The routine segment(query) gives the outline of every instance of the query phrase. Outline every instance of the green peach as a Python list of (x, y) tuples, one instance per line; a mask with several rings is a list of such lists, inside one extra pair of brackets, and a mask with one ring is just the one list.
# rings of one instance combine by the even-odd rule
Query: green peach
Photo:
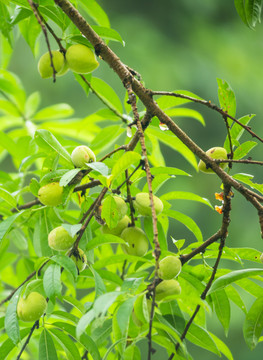
[(73, 244), (75, 240), (74, 236), (73, 239), (68, 232), (62, 227), (64, 226), (59, 226), (54, 229), (49, 233), (48, 238), (48, 243), (51, 248), (58, 251), (64, 251), (70, 249)]
[(83, 167), (88, 168), (88, 163), (90, 163), (96, 161), (96, 157), (92, 150), (87, 146), (83, 145), (82, 145), (75, 148), (72, 153), (71, 156), (72, 161), (75, 166), (81, 168)]
[(129, 217), (126, 215), (118, 222), (117, 226), (111, 229), (106, 224), (101, 228), (102, 232), (102, 233), (107, 234), (111, 234), (117, 236), (121, 235), (122, 231), (126, 228), (127, 228), (130, 221)]
[(137, 227), (129, 227), (125, 229), (122, 232), (120, 237), (128, 243), (130, 245), (122, 245), (122, 248), (124, 252), (130, 255), (139, 256), (144, 256), (148, 250), (148, 241), (144, 231)]
[[(39, 60), (38, 65), (38, 70), (42, 78), (47, 79), (45, 78), (49, 78), (53, 76), (53, 69), (51, 65), (50, 52), (46, 52)], [(65, 63), (64, 55), (59, 51), (51, 51), (53, 64), (57, 74), (58, 74), (63, 70)]]
[(173, 279), (169, 280), (164, 280), (156, 286), (156, 293), (155, 297), (156, 301), (159, 301), (167, 297), (179, 295), (181, 292), (181, 288), (179, 282)]
[(17, 305), (17, 312), (18, 316), (22, 321), (29, 322), (34, 322), (40, 318), (45, 312), (47, 307), (47, 303), (45, 297), (39, 293), (37, 292), (31, 292), (27, 297), (26, 299), (20, 298)]
[(168, 280), (172, 279), (177, 276), (180, 273), (181, 269), (181, 262), (179, 258), (180, 257), (172, 256), (167, 256), (160, 261), (159, 265), (158, 274), (159, 278), (163, 279), (164, 280)]
[(76, 44), (69, 47), (66, 53), (66, 59), (69, 67), (72, 71), (80, 74), (84, 74), (89, 73), (96, 69), (97, 68), (99, 64), (96, 59), (95, 55), (92, 50), (88, 47), (84, 45), (80, 44)]
[[(206, 154), (213, 159), (217, 159), (226, 160), (228, 159), (226, 149), (222, 147), (214, 147), (206, 151)], [(215, 174), (214, 172), (211, 168), (207, 168), (205, 162), (201, 160), (200, 159), (198, 166), (199, 170), (206, 173)], [(226, 168), (227, 164), (228, 163), (222, 163), (219, 165), (222, 169)]]
[[(139, 212), (138, 213), (144, 216), (150, 216), (152, 215), (152, 211), (150, 205), (149, 193), (138, 193), (135, 198), (134, 205), (135, 209)], [(163, 204), (162, 202), (157, 196), (153, 195), (153, 198), (155, 210), (157, 215), (162, 212), (163, 208)]]
[(48, 184), (41, 187), (38, 192), (38, 197), (40, 201), (43, 205), (54, 206), (60, 205), (62, 202), (63, 187), (59, 186), (59, 182), (53, 182)]

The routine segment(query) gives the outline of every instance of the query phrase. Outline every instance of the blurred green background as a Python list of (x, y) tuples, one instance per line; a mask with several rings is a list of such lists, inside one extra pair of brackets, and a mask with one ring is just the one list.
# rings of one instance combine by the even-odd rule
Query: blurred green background
[[(262, 137), (263, 133), (262, 117), (263, 71), (263, 26), (258, 25), (255, 31), (248, 29), (237, 15), (233, 0), (183, 0), (143, 1), (139, 0), (127, 1), (116, 0), (112, 1), (101, 0), (99, 2), (109, 15), (112, 27), (120, 33), (126, 44), (123, 48), (120, 43), (110, 43), (111, 48), (116, 52), (123, 62), (136, 70), (141, 74), (146, 87), (155, 90), (189, 90), (208, 100), (217, 103), (217, 77), (226, 80), (234, 90), (237, 101), (237, 117), (252, 113), (257, 114), (251, 123), (252, 129)], [(88, 99), (70, 72), (62, 78), (58, 78), (54, 85), (51, 80), (41, 80), (37, 70), (37, 60), (46, 48), (41, 34), (37, 59), (34, 58), (28, 46), (22, 38), (17, 41), (14, 53), (8, 68), (20, 77), (28, 93), (40, 91), (42, 99), (42, 107), (61, 102), (69, 103), (75, 110), (75, 117), (83, 117), (102, 107), (101, 103), (91, 93)], [(236, 192), (232, 206), (233, 210), (227, 245), (235, 247), (251, 247), (263, 250), (256, 211)], [(176, 154), (166, 147), (162, 147), (168, 166), (174, 166), (191, 173), (193, 177), (172, 179), (165, 184), (160, 193), (174, 190), (191, 191), (209, 199), (213, 205), (220, 205), (214, 198), (214, 193), (220, 191), (220, 180), (216, 177), (194, 172), (181, 156)], [(213, 146), (223, 146), (226, 134), (222, 118), (216, 112), (194, 105), (188, 105), (202, 112), (206, 122), (206, 127), (189, 118), (178, 119), (178, 124), (205, 150)], [(261, 342), (252, 353), (245, 344), (242, 333), (242, 325), (245, 315), (233, 305), (229, 335), (226, 339), (221, 325), (215, 317), (208, 317), (209, 328), (230, 346), (235, 360), (261, 359), (263, 348)], [(204, 205), (187, 202), (176, 201), (173, 207), (192, 217), (200, 227), (206, 240), (221, 226), (221, 216)], [(93, 75), (102, 78), (107, 82), (124, 98), (124, 91), (118, 77), (100, 60), (100, 66)], [(185, 238), (189, 242), (194, 241), (192, 234), (177, 222), (170, 227), (170, 234), (177, 239)], [(262, 183), (262, 169), (240, 165), (234, 167), (234, 172), (254, 173), (256, 182)], [(212, 360), (218, 358), (204, 350), (192, 347), (190, 351), (195, 359)], [(249, 154), (255, 159), (259, 160), (262, 153), (259, 145)], [(254, 298), (244, 294), (248, 309)], [(161, 352), (157, 352), (154, 359), (165, 359)], [(229, 262), (225, 262), (225, 266), (236, 266)], [(251, 140), (250, 136), (245, 135), (243, 140)], [(257, 264), (244, 264), (253, 267), (261, 266)], [(142, 343), (141, 348), (147, 345)]]

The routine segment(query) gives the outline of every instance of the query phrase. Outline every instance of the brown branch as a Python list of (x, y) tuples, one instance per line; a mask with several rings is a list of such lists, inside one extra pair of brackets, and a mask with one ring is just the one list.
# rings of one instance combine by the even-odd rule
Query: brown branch
[(23, 346), (16, 359), (17, 360), (19, 360), (21, 358), (22, 354), (23, 353), (31, 338), (35, 329), (39, 327), (39, 320), (37, 320), (32, 327), (28, 336), (24, 344), (23, 345)]
[[(233, 159), (234, 156), (233, 151), (232, 141), (228, 119), (226, 116), (223, 116), (224, 121), (226, 126), (228, 139), (229, 140), (230, 154), (229, 158), (232, 159)], [(232, 164), (230, 161), (229, 163), (229, 167), (231, 170), (232, 166)]]
[(94, 213), (99, 206), (108, 189), (107, 187), (104, 187), (101, 192), (97, 199), (96, 199), (92, 205), (92, 208), (88, 217), (86, 221), (81, 228), (78, 233), (78, 235), (76, 241), (75, 241), (73, 246), (72, 251), (76, 251), (78, 247), (78, 245), (88, 225), (94, 214)]
[[(161, 122), (167, 125), (168, 129), (174, 133), (187, 147), (210, 167), (216, 173), (223, 183), (231, 186), (241, 193), (259, 212), (263, 211), (263, 207), (256, 201), (254, 196), (245, 187), (235, 180), (216, 164), (215, 160), (211, 159), (182, 129), (173, 122), (171, 118), (162, 111), (152, 97), (154, 95), (166, 95), (175, 96), (188, 99), (188, 100), (198, 102), (211, 108), (238, 123), (244, 128), (244, 125), (216, 106), (207, 101), (189, 97), (185, 95), (166, 92), (153, 92), (147, 89), (133, 76), (131, 74), (126, 65), (122, 63), (117, 55), (109, 48), (89, 25), (73, 5), (67, 0), (53, 0), (65, 13), (82, 33), (91, 43), (94, 47), (96, 52), (116, 73), (124, 84), (130, 83), (133, 91), (139, 98), (145, 106), (148, 112), (150, 117), (157, 116), (160, 121)], [(257, 138), (263, 142), (263, 140), (249, 129), (249, 127), (245, 127), (246, 130), (251, 133), (252, 136)]]
[(28, 2), (38, 22), (41, 27), (42, 31), (44, 35), (50, 57), (50, 64), (53, 70), (53, 81), (55, 84), (56, 80), (56, 72), (53, 61), (53, 57), (50, 45), (46, 28), (42, 20), (37, 8), (38, 5), (33, 2), (32, 0), (28, 0)]
[(246, 131), (250, 133), (251, 136), (256, 138), (261, 142), (263, 142), (263, 139), (253, 132), (250, 127), (243, 124), (238, 120), (236, 119), (221, 108), (220, 108), (216, 105), (211, 103), (211, 101), (195, 98), (190, 96), (178, 93), (163, 91), (151, 91), (151, 95), (154, 96), (154, 95), (171, 96), (186, 99), (206, 106), (213, 110), (217, 111), (219, 113), (225, 118), (229, 118), (246, 130)]
[(233, 159), (221, 160), (216, 159), (215, 161), (217, 164), (224, 163), (241, 163), (255, 165), (263, 165), (263, 161), (258, 161), (247, 159), (241, 159), (237, 160)]
[(154, 249), (153, 253), (155, 258), (155, 271), (154, 278), (153, 282), (154, 286), (152, 294), (152, 300), (150, 318), (149, 327), (149, 331), (147, 335), (148, 341), (148, 360), (151, 360), (151, 356), (153, 352), (152, 343), (152, 326), (154, 313), (155, 295), (155, 284), (158, 278), (159, 259), (161, 252), (160, 246), (158, 238), (157, 219), (156, 211), (154, 204), (152, 186), (152, 177), (148, 160), (144, 134), (141, 122), (139, 116), (136, 101), (136, 97), (132, 89), (131, 82), (128, 80), (123, 83), (128, 93), (129, 101), (131, 105), (134, 116), (134, 120), (136, 123), (140, 141), (146, 174), (147, 183), (149, 192), (149, 197), (153, 223), (153, 232), (154, 236), (153, 241), (154, 245)]
[(134, 215), (135, 209), (134, 211), (133, 201), (131, 195), (130, 187), (130, 183), (128, 169), (126, 169), (125, 172), (126, 179), (127, 191), (127, 200), (129, 204), (130, 208), (131, 226), (135, 226), (135, 219)]
[[(28, 281), (33, 277), (36, 275), (36, 271), (34, 271), (17, 287), (8, 295), (10, 296), (8, 296), (0, 302), (0, 306), (4, 304), (6, 302), (10, 300), (16, 291), (20, 288)], [(38, 272), (39, 273), (42, 269), (49, 261), (48, 259), (39, 269)]]

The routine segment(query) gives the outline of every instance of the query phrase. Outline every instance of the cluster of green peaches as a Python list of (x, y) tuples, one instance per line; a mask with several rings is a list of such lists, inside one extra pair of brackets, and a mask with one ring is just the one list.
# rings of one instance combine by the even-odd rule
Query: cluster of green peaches
[(46, 52), (40, 59), (38, 63), (38, 70), (42, 78), (51, 78), (55, 68), (56, 76), (61, 76), (65, 74), (69, 69), (74, 72), (80, 74), (84, 74), (89, 73), (93, 71), (97, 68), (99, 64), (93, 51), (88, 47), (84, 45), (80, 44), (74, 44), (67, 49), (65, 54), (59, 50), (51, 51), (53, 67), (52, 68), (51, 61), (51, 57), (49, 52)]

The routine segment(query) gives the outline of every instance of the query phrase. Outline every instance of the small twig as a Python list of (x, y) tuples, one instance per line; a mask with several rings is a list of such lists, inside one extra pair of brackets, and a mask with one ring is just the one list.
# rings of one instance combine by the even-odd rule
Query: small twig
[[(230, 152), (230, 157), (228, 158), (233, 159), (234, 156), (233, 151), (232, 140), (230, 131), (230, 127), (228, 122), (228, 118), (225, 116), (223, 116), (224, 121), (225, 121), (227, 132), (227, 134), (229, 142)], [(230, 161), (229, 163), (229, 167), (231, 170), (232, 166), (232, 164)]]
[(241, 163), (255, 165), (263, 165), (263, 161), (259, 161), (247, 159), (242, 159), (238, 160), (232, 159), (222, 160), (224, 159), (220, 160), (221, 159), (217, 160), (216, 158), (215, 162), (218, 164), (223, 163)]
[(130, 189), (129, 176), (128, 169), (126, 169), (125, 172), (126, 179), (127, 191), (127, 198), (130, 208), (131, 225), (134, 226), (135, 226), (135, 221), (134, 214), (135, 210), (134, 209), (133, 202)]
[(186, 99), (206, 106), (218, 112), (224, 117), (229, 118), (238, 124), (248, 132), (252, 135), (251, 136), (256, 138), (261, 142), (263, 142), (263, 139), (253, 132), (250, 127), (243, 124), (232, 116), (230, 115), (222, 109), (217, 106), (209, 101), (196, 98), (186, 95), (178, 93), (163, 91), (150, 91), (151, 95), (154, 96), (154, 95), (171, 96)]
[(50, 64), (53, 70), (53, 81), (55, 84), (56, 80), (56, 72), (53, 61), (53, 57), (50, 45), (46, 28), (43, 22), (42, 21), (36, 6), (37, 6), (32, 0), (28, 0), (28, 2), (39, 24), (40, 25), (43, 32), (50, 56)]
[(121, 276), (120, 275), (121, 280), (124, 280), (125, 273), (126, 263), (127, 265), (127, 260), (125, 260), (123, 264)]
[(82, 357), (81, 358), (81, 359), (85, 360), (83, 359), (88, 360), (88, 355), (89, 351), (87, 350), (86, 349)]
[(122, 187), (123, 186), (129, 181), (130, 181), (131, 178), (137, 170), (141, 167), (142, 167), (142, 161), (140, 161), (139, 165), (135, 168), (131, 174), (127, 177), (126, 178), (117, 188), (112, 190), (113, 193), (118, 193), (116, 194), (120, 193), (120, 190)]
[(148, 341), (148, 360), (151, 360), (151, 356), (153, 352), (152, 343), (152, 327), (154, 311), (155, 297), (155, 283), (158, 278), (159, 259), (161, 252), (160, 245), (158, 239), (157, 218), (153, 198), (152, 183), (152, 179), (149, 162), (148, 160), (144, 134), (137, 107), (136, 101), (136, 97), (132, 89), (131, 81), (130, 77), (124, 81), (124, 85), (127, 89), (129, 101), (131, 105), (135, 121), (137, 126), (140, 143), (141, 145), (143, 158), (144, 162), (149, 193), (149, 197), (152, 214), (153, 224), (153, 229), (154, 239), (153, 237), (154, 249), (153, 253), (155, 260), (155, 271), (153, 283), (154, 285), (152, 295), (152, 300), (151, 313), (149, 325), (149, 331), (147, 335)]
[(24, 351), (32, 336), (35, 329), (39, 327), (39, 320), (37, 320), (32, 327), (28, 336), (23, 346), (16, 359), (17, 360), (19, 360), (21, 358), (22, 354)]
[(107, 187), (104, 187), (101, 192), (97, 199), (95, 201), (91, 211), (86, 221), (81, 228), (78, 233), (78, 235), (76, 240), (74, 243), (72, 250), (75, 251), (78, 247), (78, 245), (88, 225), (94, 214), (94, 213), (99, 206), (108, 189)]

